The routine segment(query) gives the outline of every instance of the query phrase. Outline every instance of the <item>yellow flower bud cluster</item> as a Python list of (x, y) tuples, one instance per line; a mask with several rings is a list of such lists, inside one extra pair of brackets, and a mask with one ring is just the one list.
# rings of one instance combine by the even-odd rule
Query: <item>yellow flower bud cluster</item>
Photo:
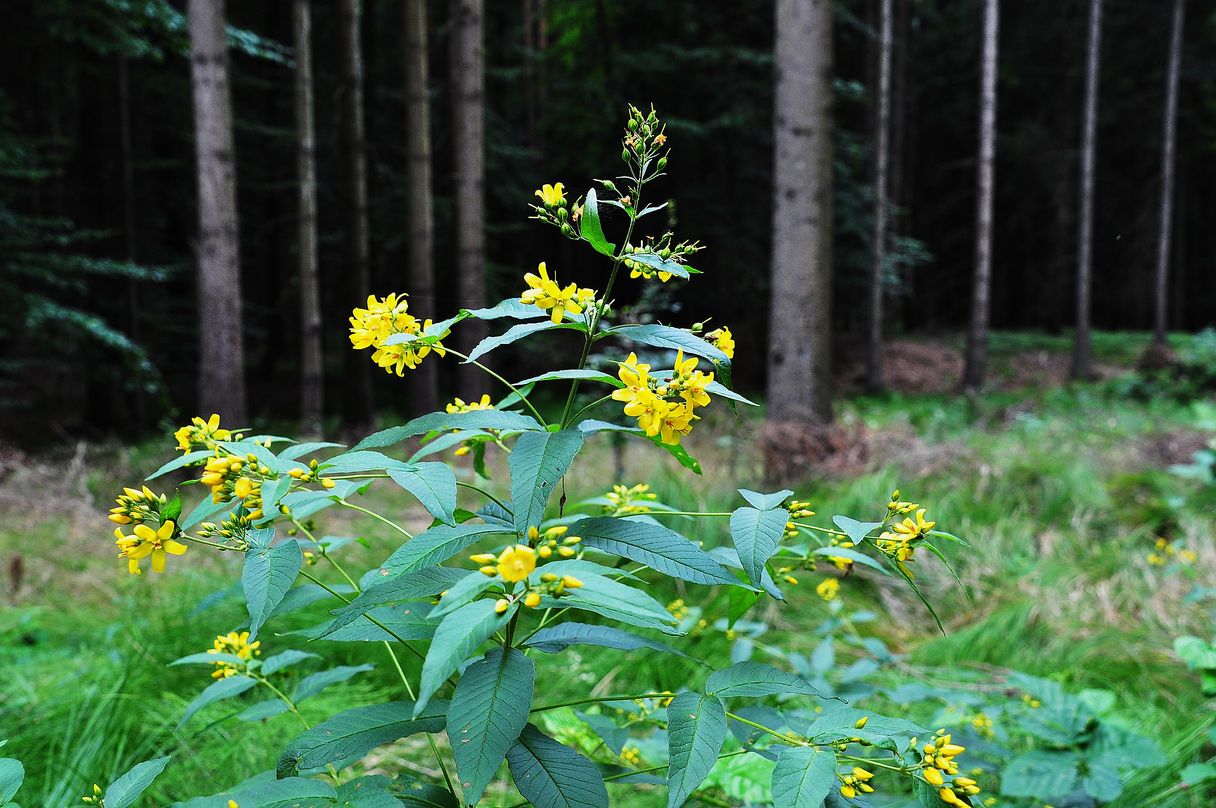
[(648, 436), (657, 437), (665, 444), (676, 445), (692, 431), (692, 422), (700, 418), (694, 414), (696, 408), (707, 406), (711, 400), (706, 388), (714, 381), (714, 373), (705, 374), (696, 369), (698, 361), (696, 357), (685, 358), (680, 349), (671, 374), (663, 377), (651, 376), (649, 364), (639, 363), (636, 353), (631, 353), (625, 362), (621, 363), (618, 375), (624, 386), (614, 391), (611, 398), (625, 403), (624, 414), (637, 418), (638, 425)]
[[(442, 358), (447, 351), (439, 340), (423, 341), (421, 337), (424, 331), (434, 325), (432, 320), (421, 321), (408, 312), (407, 295), (393, 293), (384, 298), (368, 296), (366, 308), (355, 308), (350, 318), (350, 339), (353, 347), (358, 350), (373, 348), (372, 360), (387, 372), (402, 376), (405, 368), (414, 369), (432, 351)], [(417, 338), (390, 345), (385, 343), (396, 334)]]
[(521, 295), (521, 303), (534, 306), (549, 313), (551, 322), (555, 324), (561, 323), (566, 313), (577, 315), (594, 302), (595, 291), (588, 288), (582, 288), (573, 283), (562, 288), (558, 283), (556, 277), (550, 278), (544, 261), (538, 265), (538, 274), (526, 273), (524, 279), (528, 287)]
[(688, 607), (683, 599), (675, 599), (666, 605), (666, 610), (678, 621), (682, 621), (689, 615)]
[(529, 536), (530, 544), (536, 548), (537, 553), (541, 559), (549, 559), (555, 554), (561, 558), (566, 559), (576, 556), (578, 551), (577, 546), (583, 539), (579, 536), (566, 536), (569, 530), (567, 526), (562, 525), (549, 528), (542, 533), (535, 527), (529, 528)]
[(637, 747), (627, 745), (623, 747), (619, 756), (623, 764), (630, 767), (637, 768), (641, 766), (643, 762), (640, 751)]
[(199, 535), (204, 538), (218, 537), (229, 540), (234, 539), (238, 540), (237, 549), (245, 549), (243, 540), (245, 532), (249, 530), (254, 520), (251, 514), (245, 513), (233, 512), (218, 525), (212, 522), (204, 522), (199, 525)]
[(831, 601), (835, 599), (839, 593), (840, 585), (839, 580), (834, 577), (825, 577), (816, 587), (816, 592), (824, 601)]
[(875, 789), (868, 783), (875, 775), (862, 767), (854, 767), (850, 773), (837, 775), (842, 781), (840, 792), (842, 796), (851, 799), (855, 797), (860, 793), (872, 793)]
[[(260, 655), (260, 641), (249, 642), (250, 632), (237, 632), (233, 631), (225, 635), (218, 635), (215, 639), (212, 648), (206, 651), (210, 654), (224, 654), (238, 657), (246, 662), (252, 660), (254, 656)], [(211, 676), (218, 679), (230, 677), (245, 672), (243, 667), (229, 661), (218, 661), (214, 663), (216, 667)]]
[(651, 492), (648, 484), (643, 483), (629, 487), (619, 484), (614, 484), (613, 489), (604, 495), (608, 503), (602, 507), (605, 514), (616, 516), (650, 512), (651, 508), (647, 502), (657, 500), (657, 495)]
[(288, 476), (297, 481), (303, 483), (312, 482), (320, 479), (319, 465), (319, 461), (315, 458), (309, 461), (307, 468), (293, 467), (287, 471)]
[(191, 423), (181, 427), (174, 434), (177, 444), (177, 449), (183, 452), (189, 452), (195, 450), (211, 450), (215, 448), (218, 441), (238, 441), (242, 439), (242, 435), (220, 427), (220, 415), (213, 413), (207, 420), (197, 417), (192, 418)]
[(892, 493), (890, 500), (887, 504), (887, 509), (889, 514), (893, 515), (897, 514), (904, 515), (908, 514), (920, 508), (919, 504), (902, 500), (900, 499), (901, 493), (900, 489), (895, 489)]
[(926, 783), (938, 789), (939, 798), (946, 804), (964, 806), (969, 805), (960, 796), (970, 797), (979, 793), (980, 789), (974, 779), (957, 776), (959, 770), (955, 758), (965, 751), (965, 747), (951, 743), (951, 735), (940, 729), (931, 743), (927, 743), (923, 746), (922, 775)]
[(916, 511), (915, 518), (907, 517), (900, 522), (891, 525), (891, 530), (882, 532), (876, 542), (878, 548), (901, 564), (912, 561), (915, 550), (915, 542), (924, 538), (934, 527), (937, 522), (925, 520), (925, 509), (921, 508)]
[(82, 804), (97, 806), (104, 808), (104, 802), (103, 791), (98, 784), (93, 784), (92, 789), (92, 794), (81, 797)]
[(991, 717), (983, 712), (978, 712), (972, 717), (970, 722), (974, 730), (982, 736), (989, 738), (994, 737), (994, 723)]
[[(553, 545), (542, 545), (542, 550), (549, 550), (546, 554), (528, 545), (516, 544), (505, 549), (497, 556), (491, 553), (483, 553), (470, 556), (470, 560), (480, 565), (479, 571), (489, 577), (497, 576), (507, 583), (514, 583), (527, 580), (537, 567), (537, 557), (546, 558), (553, 554)], [(543, 594), (558, 598), (567, 590), (583, 586), (582, 581), (570, 575), (548, 573), (541, 576), (541, 586), (527, 588), (522, 595), (499, 599), (496, 603), (496, 609), (499, 614), (505, 612), (513, 601), (519, 599), (529, 608), (539, 608)], [(530, 537), (537, 541), (539, 535), (534, 527), (529, 530)], [(560, 549), (572, 549), (567, 545), (563, 544)], [(571, 537), (576, 541), (582, 541), (577, 537)]]
[(110, 509), (109, 520), (120, 525), (125, 525), (150, 521), (159, 521), (161, 509), (169, 502), (164, 494), (157, 495), (145, 485), (139, 490), (124, 486), (123, 493), (117, 497), (115, 507)]

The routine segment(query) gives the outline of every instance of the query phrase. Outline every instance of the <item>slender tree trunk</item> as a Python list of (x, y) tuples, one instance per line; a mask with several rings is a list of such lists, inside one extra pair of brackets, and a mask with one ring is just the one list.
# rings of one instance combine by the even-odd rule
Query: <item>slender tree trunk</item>
[(828, 0), (776, 0), (773, 245), (768, 366), (768, 417), (775, 422), (789, 421), (823, 425), (832, 419), (831, 368), (832, 156), (832, 3)]
[[(408, 0), (405, 4), (405, 71), (407, 106), (407, 179), (409, 203), (409, 280), (411, 295), (416, 303), (424, 312), (433, 313), (436, 305), (433, 260), (434, 219), (431, 183), (432, 169), (427, 31), (427, 0)], [(431, 412), (439, 407), (437, 362), (422, 362), (414, 372), (411, 405), (416, 412)]]
[(963, 389), (975, 393), (982, 387), (985, 378), (988, 348), (992, 250), (995, 131), (996, 124), (999, 5), (998, 0), (985, 0), (981, 90), (981, 111), (978, 166), (976, 251), (970, 327), (968, 333)]
[[(127, 261), (134, 264), (137, 260), (135, 209), (134, 154), (132, 135), (132, 123), (129, 74), (126, 56), (120, 53), (117, 58), (117, 68), (123, 200), (123, 228), (125, 255)], [(129, 277), (126, 281), (127, 327), (129, 338), (138, 345), (141, 341), (139, 288), (137, 280)], [(141, 431), (147, 420), (146, 395), (139, 389), (135, 389), (131, 398), (134, 426)]]
[(1075, 380), (1086, 380), (1092, 378), (1091, 296), (1092, 280), (1092, 253), (1095, 162), (1100, 61), (1102, 0), (1090, 0), (1090, 12), (1081, 159), (1080, 198), (1076, 300), (1076, 317), (1071, 376)]
[(1183, 34), (1185, 0), (1174, 0), (1163, 127), (1161, 197), (1154, 292), (1154, 326), (1153, 345), (1160, 348), (1167, 347), (1167, 325), (1168, 274), (1174, 194), (1175, 158), (1179, 77)]
[(324, 387), (318, 256), (314, 105), (311, 29), (311, 0), (293, 0), (293, 22), (296, 57), (295, 88), (295, 109), (297, 132), (298, 269), (300, 289), (301, 354), (300, 405), (301, 429), (305, 434), (320, 435), (322, 423)]
[(893, 0), (880, 0), (880, 24), (875, 124), (876, 131), (874, 161), (874, 213), (870, 299), (869, 344), (867, 371), (867, 387), (872, 391), (884, 390), (883, 353), (884, 291), (887, 259), (889, 146), (893, 37)]
[[(453, 132), (458, 284), (461, 307), (474, 308), (486, 306), (484, 194), (484, 105), (483, 0), (452, 0), (451, 60), (453, 103)], [(461, 364), (460, 369), (460, 390), (466, 397), (479, 395), (487, 387), (483, 375), (473, 365)], [(470, 319), (461, 324), (458, 343), (460, 350), (466, 353), (487, 334), (484, 321)]]
[(198, 178), (198, 262), (200, 333), (198, 392), (200, 410), (204, 416), (217, 411), (229, 424), (245, 426), (248, 422), (244, 372), (238, 230), (232, 116), (223, 0), (188, 0), (188, 23), (191, 40), (192, 79)]
[[(340, 0), (340, 19), (342, 46), (342, 137), (345, 162), (345, 191), (347, 210), (347, 271), (349, 275), (350, 298), (354, 304), (363, 305), (371, 291), (370, 277), (367, 168), (363, 94), (364, 71), (361, 38), (362, 0)], [(347, 392), (348, 427), (357, 431), (364, 431), (372, 426), (375, 420), (372, 392), (372, 366), (365, 358), (348, 351), (343, 354), (348, 362), (344, 387)]]

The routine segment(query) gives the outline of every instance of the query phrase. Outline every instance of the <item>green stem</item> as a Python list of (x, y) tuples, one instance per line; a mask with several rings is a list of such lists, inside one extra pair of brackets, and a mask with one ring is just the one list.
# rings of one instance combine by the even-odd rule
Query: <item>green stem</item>
[(610, 394), (598, 399), (580, 409), (571, 419), (571, 423), (575, 423), (579, 422), (582, 416), (599, 405), (612, 400), (612, 395)]
[(479, 362), (472, 360), (466, 355), (450, 348), (446, 348), (447, 353), (453, 354), (480, 369), (509, 388), (522, 402), (527, 407), (542, 426), (547, 428), (548, 424), (539, 412), (514, 384)]
[[(267, 688), (285, 704), (290, 712), (295, 715), (307, 731), (311, 730), (311, 726), (307, 720), (302, 715), (293, 700), (273, 684), (265, 676), (256, 675), (255, 680)], [(328, 772), (336, 785), (339, 781), (339, 776), (337, 771), (332, 764), (325, 764)]]
[(472, 490), (480, 494), (490, 500), (510, 514), (512, 510), (501, 500), (489, 492), (475, 484), (457, 481), (456, 486), (466, 488)]
[(407, 539), (412, 539), (413, 535), (392, 521), (381, 515), (375, 512), (349, 502), (343, 499), (338, 499), (337, 502), (344, 507), (358, 511), (378, 520), (403, 535)]
[(787, 745), (796, 746), (805, 746), (809, 745), (807, 742), (788, 736), (778, 731), (730, 712), (727, 712), (727, 717), (740, 723), (747, 725), (764, 732), (780, 740)]
[[(425, 655), (394, 631), (382, 622), (368, 613), (363, 614), (366, 619), (383, 630), (399, 642), (420, 659), (425, 659)], [(349, 604), (352, 600), (343, 594), (335, 590), (323, 581), (312, 575), (307, 570), (301, 569), (300, 575), (320, 586), (332, 595)]]
[(226, 551), (230, 551), (238, 549), (231, 546), (217, 543), (182, 533), (181, 537), (189, 541)]

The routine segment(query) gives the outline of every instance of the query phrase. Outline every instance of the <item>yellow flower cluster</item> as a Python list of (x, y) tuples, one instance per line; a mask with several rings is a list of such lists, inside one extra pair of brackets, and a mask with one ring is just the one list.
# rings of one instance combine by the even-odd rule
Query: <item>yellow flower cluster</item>
[[(210, 654), (224, 654), (236, 656), (247, 662), (260, 653), (260, 641), (249, 642), (250, 632), (237, 632), (233, 631), (225, 635), (218, 635), (215, 639), (212, 648), (206, 652)], [(210, 675), (214, 678), (226, 678), (243, 672), (242, 668), (233, 663), (226, 661), (217, 661), (215, 671)]]
[(104, 807), (104, 803), (103, 792), (99, 784), (93, 784), (92, 789), (92, 794), (84, 796), (81, 799), (84, 804)]
[(688, 615), (688, 608), (685, 602), (682, 598), (678, 598), (667, 604), (665, 608), (677, 621), (683, 621)]
[(200, 482), (211, 489), (212, 501), (216, 503), (228, 502), (234, 499), (241, 500), (254, 522), (262, 517), (261, 483), (270, 473), (270, 469), (264, 464), (259, 463), (257, 456), (251, 453), (242, 458), (234, 455), (218, 455), (206, 463)]
[(710, 332), (705, 335), (705, 339), (712, 344), (726, 355), (728, 359), (734, 359), (735, 343), (732, 333), (728, 327), (721, 327)]
[[(953, 744), (950, 735), (943, 730), (939, 730), (935, 739), (923, 746), (922, 772), (925, 782), (938, 789), (938, 794), (941, 800), (949, 805), (965, 806), (969, 804), (959, 796), (971, 797), (979, 793), (980, 789), (974, 780), (968, 777), (959, 777), (956, 756), (965, 751), (965, 747)], [(947, 783), (947, 777), (953, 778)]]
[(1199, 558), (1195, 551), (1188, 549), (1177, 550), (1171, 542), (1164, 538), (1158, 537), (1155, 541), (1155, 550), (1147, 556), (1148, 563), (1155, 566), (1162, 566), (1171, 558), (1176, 556), (1177, 560), (1186, 565), (1192, 564)]
[(187, 551), (187, 546), (176, 540), (177, 528), (173, 520), (163, 522), (156, 530), (146, 524), (137, 524), (133, 529), (133, 535), (124, 535), (121, 528), (114, 529), (115, 543), (119, 550), (119, 557), (127, 560), (129, 573), (137, 575), (142, 573), (139, 562), (150, 556), (153, 572), (160, 573), (164, 572), (167, 554), (182, 555)]
[(525, 274), (524, 279), (529, 288), (521, 294), (521, 302), (526, 305), (533, 305), (549, 313), (551, 322), (555, 324), (561, 323), (566, 313), (581, 314), (585, 308), (593, 302), (595, 294), (594, 290), (587, 288), (581, 288), (572, 283), (563, 288), (557, 284), (556, 276), (550, 278), (544, 261), (538, 265), (538, 274), (530, 273)]
[(432, 343), (413, 339), (391, 345), (385, 344), (390, 337), (401, 334), (420, 337), (425, 330), (433, 325), (433, 320), (420, 321), (408, 312), (408, 302), (405, 294), (393, 293), (384, 298), (368, 296), (366, 308), (355, 308), (350, 318), (350, 340), (354, 348), (359, 350), (373, 348), (372, 360), (387, 371), (402, 377), (405, 368), (414, 369), (432, 351), (442, 357), (447, 353), (439, 340)]
[(110, 509), (109, 520), (120, 525), (125, 525), (150, 521), (158, 521), (161, 510), (169, 502), (164, 494), (158, 495), (153, 492), (145, 485), (140, 491), (129, 487), (124, 487), (124, 493), (116, 498), (116, 506)]
[(837, 596), (839, 592), (840, 586), (839, 580), (834, 577), (827, 577), (817, 585), (816, 592), (823, 600), (828, 601), (834, 600)]
[(551, 208), (565, 205), (564, 188), (563, 183), (558, 182), (553, 184), (543, 184), (541, 189), (537, 190), (534, 195), (541, 199), (542, 204), (546, 207)]
[(787, 503), (786, 507), (790, 515), (790, 521), (787, 522), (785, 528), (785, 538), (791, 538), (795, 537), (799, 534), (799, 529), (792, 520), (814, 516), (814, 511), (810, 509), (810, 503), (804, 501), (792, 500)]
[(890, 514), (899, 514), (904, 515), (916, 510), (921, 506), (916, 503), (900, 500), (901, 493), (899, 489), (895, 489), (892, 494), (890, 500), (887, 504), (887, 509)]
[(662, 378), (650, 375), (651, 365), (638, 362), (637, 354), (633, 353), (620, 365), (618, 376), (625, 386), (613, 392), (612, 399), (625, 402), (624, 413), (637, 419), (639, 427), (650, 437), (658, 436), (664, 444), (676, 445), (692, 430), (692, 422), (700, 418), (694, 414), (696, 408), (708, 405), (711, 400), (706, 388), (713, 382), (713, 374), (704, 374), (696, 369), (697, 357), (684, 358), (682, 349), (678, 353), (671, 376)]
[(605, 499), (609, 502), (604, 507), (605, 513), (615, 516), (650, 512), (651, 508), (645, 501), (657, 499), (657, 495), (651, 492), (648, 484), (639, 484), (629, 487), (619, 484), (614, 484), (613, 489), (605, 494)]
[(841, 795), (849, 799), (856, 797), (858, 793), (871, 793), (875, 790), (869, 783), (875, 774), (859, 767), (854, 767), (850, 773), (837, 776), (843, 781), (840, 790)]
[(876, 544), (881, 550), (901, 564), (912, 561), (915, 550), (914, 542), (925, 537), (928, 532), (935, 526), (937, 522), (925, 520), (925, 509), (921, 508), (916, 510), (915, 519), (907, 517), (901, 522), (892, 524), (891, 530), (881, 533)]
[(970, 723), (975, 731), (982, 736), (991, 738), (995, 735), (994, 730), (994, 723), (991, 717), (981, 711), (972, 716)]
[[(480, 565), (479, 572), (490, 577), (498, 576), (506, 583), (525, 581), (536, 570), (538, 557), (547, 560), (553, 553), (557, 540), (566, 530), (549, 529), (542, 538), (537, 528), (529, 528), (530, 543), (540, 545), (539, 550), (529, 545), (517, 544), (506, 548), (497, 556), (491, 553), (474, 554), (469, 559)], [(576, 589), (583, 585), (582, 581), (570, 575), (559, 576), (553, 573), (547, 573), (541, 576), (542, 586), (526, 590), (522, 596), (522, 601), (528, 608), (536, 608), (540, 605), (543, 593), (558, 597), (567, 589)], [(569, 537), (557, 550), (558, 554), (567, 557), (574, 555), (573, 547), (568, 546), (582, 540), (578, 537)], [(519, 598), (514, 596), (497, 600), (496, 611), (501, 614), (508, 609), (512, 601)]]
[(448, 414), (455, 414), (483, 410), (493, 410), (495, 408), (491, 401), (489, 394), (483, 394), (479, 401), (471, 402), (467, 403), (459, 397), (455, 398), (453, 402), (446, 405), (445, 409)]
[(641, 766), (642, 762), (640, 751), (637, 747), (627, 745), (623, 747), (619, 756), (622, 762), (627, 766), (636, 768)]
[(175, 435), (178, 450), (185, 452), (201, 449), (213, 449), (217, 441), (240, 440), (242, 436), (220, 427), (220, 415), (214, 413), (205, 421), (200, 417), (194, 417), (190, 423), (176, 430)]

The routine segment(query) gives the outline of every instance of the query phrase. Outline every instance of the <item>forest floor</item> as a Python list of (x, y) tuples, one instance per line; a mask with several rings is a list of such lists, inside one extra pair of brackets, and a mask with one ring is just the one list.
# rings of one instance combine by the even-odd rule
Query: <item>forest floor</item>
[[(968, 681), (1018, 670), (1055, 679), (1071, 689), (1097, 689), (1113, 694), (1113, 716), (1157, 740), (1168, 755), (1168, 765), (1136, 775), (1116, 805), (1201, 806), (1215, 795), (1170, 791), (1182, 767), (1197, 760), (1214, 713), (1170, 647), (1178, 634), (1212, 635), (1211, 614), (1186, 598), (1197, 587), (1216, 586), (1213, 492), (1170, 472), (1212, 437), (1196, 428), (1192, 407), (1166, 398), (1132, 401), (1114, 377), (1129, 370), (1144, 338), (1099, 334), (1095, 346), (1106, 380), (1084, 385), (1063, 385), (1067, 340), (1005, 333), (994, 340), (992, 393), (969, 400), (919, 381), (957, 378), (949, 343), (906, 342), (892, 345), (890, 370), (909, 382), (905, 392), (847, 398), (840, 403), (838, 429), (848, 437), (848, 458), (815, 471), (797, 493), (812, 502), (823, 525), (837, 512), (865, 518), (882, 511), (892, 488), (923, 504), (943, 528), (970, 541), (973, 549), (949, 554), (970, 592), (963, 592), (939, 563), (918, 562), (918, 581), (946, 623), (943, 636), (923, 607), (902, 588), (861, 575), (841, 589), (847, 608), (888, 614), (863, 628), (904, 656), (885, 681)], [(176, 761), (148, 794), (152, 805), (211, 791), (273, 766), (279, 749), (297, 731), (289, 715), (250, 725), (223, 720), (231, 712), (216, 706), (180, 730), (174, 727), (185, 705), (210, 680), (196, 668), (166, 668), (167, 661), (208, 647), (215, 634), (239, 624), (243, 608), (233, 589), (237, 560), (192, 551), (164, 576), (129, 577), (114, 556), (105, 512), (119, 486), (141, 478), (171, 453), (167, 440), (130, 445), (82, 443), (38, 458), (0, 451), (0, 631), (0, 738), (10, 738), (4, 752), (25, 760), (28, 773), (22, 804), (64, 807), (141, 759), (172, 752)], [(699, 478), (671, 463), (656, 465), (645, 447), (588, 446), (602, 456), (580, 459), (571, 481), (570, 500), (604, 491), (614, 482), (648, 482), (662, 500), (693, 510), (720, 511), (736, 507), (735, 488), (760, 486), (759, 420), (719, 416), (700, 427), (688, 447), (706, 470)], [(537, 699), (549, 704), (594, 687), (599, 694), (681, 686), (700, 674), (697, 668), (592, 649), (538, 672)], [(789, 604), (760, 606), (748, 618), (765, 627), (756, 642), (810, 655), (820, 640), (814, 631), (827, 616), (826, 606), (805, 583), (791, 590)], [(313, 722), (352, 705), (396, 697), (390, 665), (376, 657), (377, 670), (325, 691), (301, 707)], [(377, 564), (394, 544), (389, 530), (327, 511), (321, 518), (326, 534), (363, 536), (368, 547), (353, 546), (352, 564), (361, 569)], [(371, 770), (429, 772), (414, 743), (402, 743), (364, 762)], [(703, 657), (727, 656), (738, 637), (709, 629), (688, 639), (684, 649)], [(1198, 554), (1194, 564), (1161, 568), (1146, 561), (1158, 535)], [(614, 785), (613, 804), (638, 807), (664, 804), (659, 791)], [(378, 656), (375, 649), (347, 643), (325, 649), (333, 662), (354, 665)], [(284, 620), (279, 632), (321, 621), (320, 609)], [(399, 501), (375, 490), (368, 496), (401, 516)], [(704, 536), (707, 546), (728, 541), (724, 527)], [(265, 634), (269, 652), (295, 638)], [(662, 602), (693, 593), (655, 592)], [(403, 516), (424, 528), (424, 513)]]

